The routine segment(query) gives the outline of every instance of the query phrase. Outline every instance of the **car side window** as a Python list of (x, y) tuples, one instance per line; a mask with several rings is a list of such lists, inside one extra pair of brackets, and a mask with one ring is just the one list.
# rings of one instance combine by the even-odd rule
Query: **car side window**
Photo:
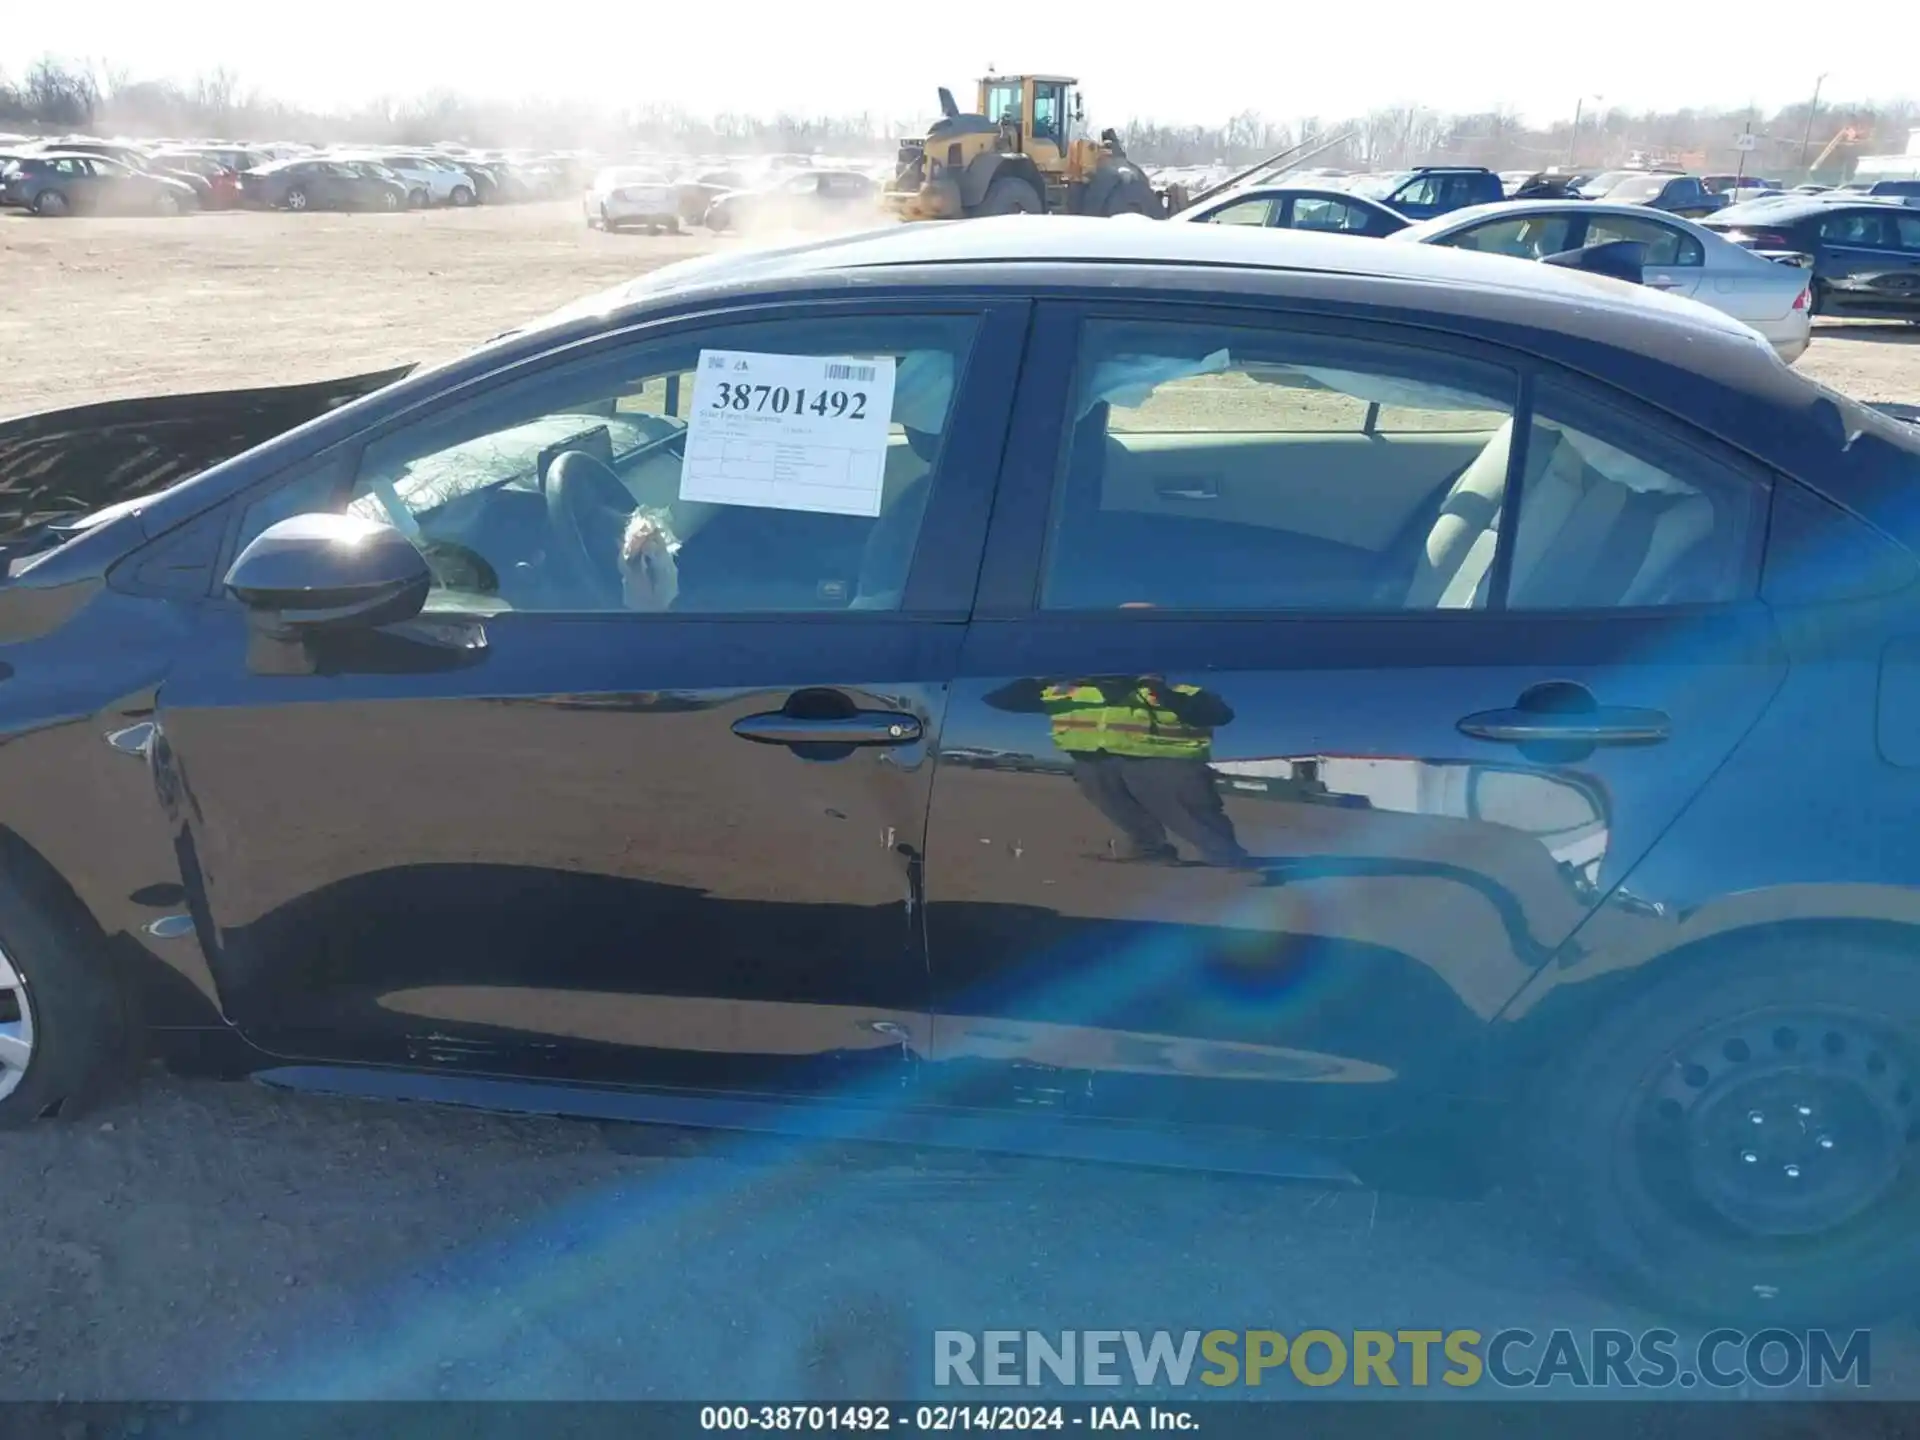
[(1907, 251), (1920, 252), (1920, 216), (1900, 215), (1893, 218), (1900, 248)]
[(1339, 200), (1319, 197), (1300, 197), (1293, 201), (1291, 228), (1332, 232), (1364, 230), (1366, 218), (1363, 213)]
[(1509, 609), (1594, 609), (1730, 602), (1751, 593), (1750, 566), (1755, 540), (1767, 508), (1764, 484), (1700, 449), (1667, 437), (1637, 416), (1543, 379), (1536, 390), (1507, 596)]
[(1886, 216), (1878, 213), (1849, 212), (1843, 214), (1825, 217), (1821, 222), (1819, 232), (1822, 240), (1838, 244), (1877, 248), (1891, 248), (1892, 238)]
[[(343, 501), (327, 506), (393, 525), (421, 550), (436, 578), (427, 608), (438, 611), (627, 611), (701, 614), (898, 608), (940, 460), (947, 421), (978, 323), (972, 316), (884, 316), (778, 320), (720, 327), (642, 343), (599, 360), (540, 367), (469, 399), (439, 406), (368, 443)], [(829, 358), (823, 390), (727, 384), (727, 414), (703, 416), (694, 409), (696, 372), (720, 350), (756, 356)], [(828, 422), (869, 418), (856, 434)], [(745, 439), (739, 412), (759, 412)]]
[(1440, 243), (1457, 248), (1507, 255), (1532, 260), (1567, 250), (1572, 223), (1570, 217), (1562, 214), (1526, 215), (1489, 221), (1461, 231)]
[(1275, 202), (1270, 199), (1250, 199), (1225, 206), (1207, 217), (1207, 223), (1230, 225), (1265, 226), (1271, 223)]
[(1513, 431), (1513, 374), (1442, 352), (1251, 327), (1114, 320), (1089, 322), (1081, 343), (1065, 450), (1057, 475), (1041, 596), (1047, 610), (1091, 610), (1142, 607), (1197, 611), (1467, 609), (1485, 604)]
[(1396, 191), (1389, 203), (1396, 201), (1409, 204), (1426, 205), (1437, 203), (1439, 196), (1439, 182), (1429, 175), (1409, 182)]
[(1601, 215), (1590, 218), (1585, 242), (1588, 246), (1617, 241), (1637, 242), (1645, 246), (1645, 264), (1658, 266), (1697, 266), (1705, 264), (1704, 247), (1697, 238), (1674, 226), (1637, 216), (1613, 216)]

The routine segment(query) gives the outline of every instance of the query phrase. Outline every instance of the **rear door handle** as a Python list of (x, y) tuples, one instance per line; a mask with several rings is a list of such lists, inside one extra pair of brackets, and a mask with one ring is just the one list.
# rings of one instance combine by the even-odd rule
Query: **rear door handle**
[(1220, 498), (1219, 482), (1211, 477), (1179, 477), (1160, 482), (1156, 486), (1156, 492), (1163, 499), (1194, 501), (1212, 501)]
[(1661, 711), (1629, 707), (1600, 707), (1585, 712), (1557, 713), (1521, 708), (1498, 709), (1471, 714), (1457, 722), (1457, 728), (1466, 735), (1494, 742), (1523, 745), (1549, 743), (1601, 745), (1643, 745), (1663, 742), (1670, 736), (1670, 719)]
[(922, 736), (920, 719), (910, 713), (886, 711), (857, 711), (849, 716), (803, 717), (776, 711), (747, 716), (735, 721), (731, 729), (738, 737), (759, 743), (785, 745), (895, 746), (913, 743)]

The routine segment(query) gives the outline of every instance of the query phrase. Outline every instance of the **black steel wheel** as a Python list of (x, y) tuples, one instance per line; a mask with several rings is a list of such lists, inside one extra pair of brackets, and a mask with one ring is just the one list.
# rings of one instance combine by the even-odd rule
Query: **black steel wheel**
[(1662, 1311), (1762, 1323), (1861, 1323), (1911, 1301), (1920, 1273), (1920, 945), (1797, 928), (1729, 940), (1657, 962), (1667, 970), (1630, 1001), (1614, 1007), (1567, 1048), (1560, 1073), (1539, 1076), (1544, 1100), (1528, 1114), (1523, 1160), (1562, 1238)]

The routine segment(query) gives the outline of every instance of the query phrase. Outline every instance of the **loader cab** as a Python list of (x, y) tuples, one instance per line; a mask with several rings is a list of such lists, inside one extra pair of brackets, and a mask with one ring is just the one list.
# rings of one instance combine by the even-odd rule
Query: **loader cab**
[(1011, 136), (1014, 148), (1029, 155), (1043, 171), (1058, 171), (1068, 154), (1078, 113), (1074, 78), (1058, 76), (988, 76), (979, 81), (979, 113)]

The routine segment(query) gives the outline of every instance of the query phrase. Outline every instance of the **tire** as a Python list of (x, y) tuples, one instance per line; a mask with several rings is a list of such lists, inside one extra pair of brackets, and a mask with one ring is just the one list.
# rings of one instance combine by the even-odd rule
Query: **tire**
[(1105, 214), (1108, 218), (1125, 215), (1153, 216), (1157, 211), (1157, 203), (1150, 188), (1136, 184), (1126, 184), (1117, 187), (1109, 198)]
[(1910, 1305), (1920, 1278), (1920, 974), (1905, 947), (1800, 927), (1732, 939), (1713, 952), (1673, 958), (1672, 972), (1585, 1033), (1527, 1124), (1520, 1153), (1562, 1241), (1661, 1311), (1760, 1325), (1865, 1323)]
[(288, 189), (284, 194), (283, 203), (286, 209), (297, 212), (306, 211), (309, 207), (310, 202), (307, 193), (299, 185)]
[(1812, 282), (1809, 307), (1809, 319), (1820, 318), (1828, 313), (1826, 287), (1822, 282), (1816, 279)]
[(104, 960), (104, 940), (72, 900), (65, 905), (39, 903), (11, 879), (0, 885), (0, 1036), (6, 1037), (9, 1062), (0, 1068), (0, 1129), (16, 1128), (53, 1115), (76, 1113), (128, 1069), (130, 1025), (126, 1006)]
[(392, 189), (386, 189), (381, 192), (380, 203), (380, 209), (389, 212), (397, 212), (403, 208), (402, 201), (403, 197)]
[(407, 198), (409, 208), (416, 209), (425, 209), (430, 207), (430, 196), (427, 190), (421, 188), (410, 191)]
[(156, 195), (154, 203), (154, 213), (163, 216), (176, 216), (181, 213), (182, 207), (178, 197), (167, 191), (162, 191)]
[(463, 208), (471, 206), (475, 203), (475, 196), (473, 190), (465, 185), (456, 185), (450, 193), (450, 202), (456, 207)]
[(46, 190), (36, 196), (31, 209), (35, 215), (51, 218), (58, 218), (70, 215), (72, 210), (71, 203), (62, 191), (55, 190)]
[(973, 214), (982, 217), (1015, 214), (1044, 214), (1044, 202), (1033, 186), (1025, 180), (1013, 175), (1005, 175), (994, 178)]

